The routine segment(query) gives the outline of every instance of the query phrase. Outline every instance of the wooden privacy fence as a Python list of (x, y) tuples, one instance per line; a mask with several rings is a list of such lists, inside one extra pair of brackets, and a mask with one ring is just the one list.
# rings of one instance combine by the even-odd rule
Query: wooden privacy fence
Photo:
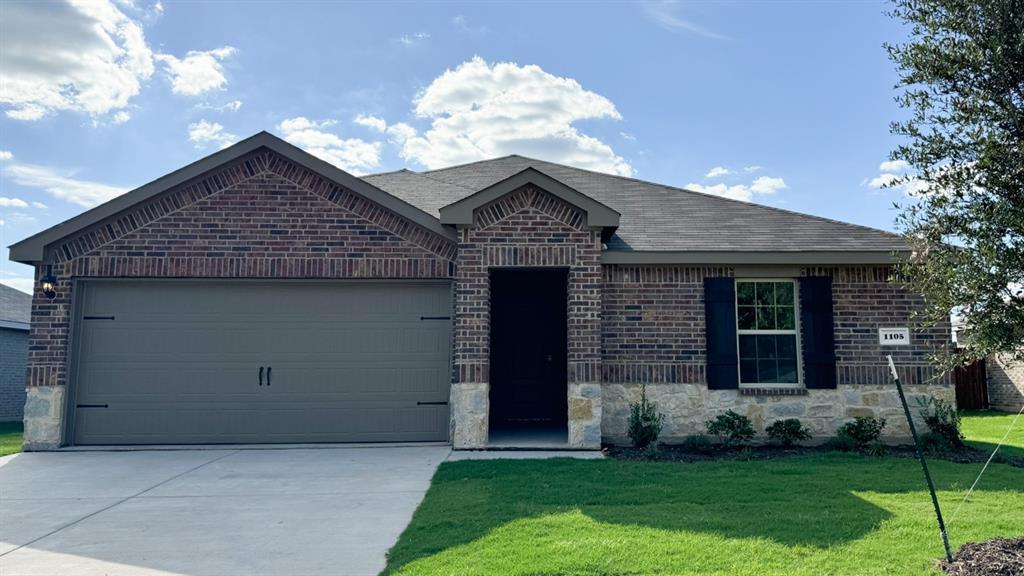
[(953, 374), (957, 407), (961, 409), (985, 409), (989, 407), (988, 400), (986, 370), (985, 362), (983, 358), (968, 365), (955, 368)]

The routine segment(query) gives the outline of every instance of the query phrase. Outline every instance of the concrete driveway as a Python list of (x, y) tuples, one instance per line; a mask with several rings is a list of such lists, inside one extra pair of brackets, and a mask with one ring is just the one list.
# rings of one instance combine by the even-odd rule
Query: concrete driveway
[(193, 575), (306, 574), (375, 575), (385, 566), (385, 552), (393, 545), (423, 497), (435, 469), (449, 454), (448, 446), (241, 450), (187, 450), (30, 453), (0, 458), (0, 575), (124, 575), (186, 574)]

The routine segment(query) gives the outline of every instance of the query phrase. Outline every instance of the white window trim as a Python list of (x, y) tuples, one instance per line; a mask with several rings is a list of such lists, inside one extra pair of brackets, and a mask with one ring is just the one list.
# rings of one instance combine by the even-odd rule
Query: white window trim
[[(734, 302), (736, 326), (737, 375), (740, 388), (783, 388), (790, 389), (803, 387), (803, 361), (800, 328), (801, 324), (800, 311), (799, 281), (791, 278), (745, 278), (735, 278)], [(742, 377), (739, 339), (740, 335), (794, 335), (796, 342), (797, 366), (797, 382), (791, 383), (744, 383)], [(794, 330), (739, 330), (738, 295), (740, 283), (757, 283), (759, 282), (769, 282), (776, 283), (789, 282), (793, 284), (794, 304)]]

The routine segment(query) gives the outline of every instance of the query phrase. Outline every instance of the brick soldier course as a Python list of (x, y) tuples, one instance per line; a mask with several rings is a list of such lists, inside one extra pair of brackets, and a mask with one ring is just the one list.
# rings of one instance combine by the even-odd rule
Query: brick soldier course
[[(911, 316), (923, 301), (889, 281), (893, 251), (903, 246), (898, 238), (878, 231), (516, 157), (421, 174), (403, 171), (357, 179), (263, 133), (13, 247), (11, 258), (36, 265), (37, 282), (48, 273), (56, 278), (56, 297), (49, 299), (38, 289), (33, 299), (27, 372), (26, 449), (52, 449), (66, 442), (69, 341), (76, 281), (91, 278), (346, 279), (441, 279), (453, 282), (451, 441), (458, 449), (487, 446), (490, 373), (490, 271), (497, 268), (558, 268), (568, 270), (567, 349), (568, 445), (584, 449), (625, 438), (629, 402), (637, 400), (642, 383), (667, 417), (665, 436), (670, 440), (701, 432), (704, 421), (729, 408), (751, 416), (759, 433), (776, 418), (799, 417), (819, 436), (829, 436), (839, 424), (861, 414), (888, 417), (891, 437), (905, 436), (899, 405), (886, 372), (884, 354), (892, 351), (911, 395), (953, 398), (950, 379), (929, 366), (927, 353), (950, 342), (949, 325), (913, 331), (911, 347), (884, 349), (878, 344), (877, 327), (913, 326)], [(828, 388), (708, 387), (706, 278), (830, 278), (835, 379)], [(729, 234), (733, 221), (747, 219), (751, 228), (724, 251), (711, 234)], [(721, 211), (733, 216), (715, 225)]]

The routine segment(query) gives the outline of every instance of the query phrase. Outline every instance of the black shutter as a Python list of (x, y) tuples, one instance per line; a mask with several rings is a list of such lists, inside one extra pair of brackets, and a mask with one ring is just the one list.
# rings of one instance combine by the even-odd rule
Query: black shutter
[(835, 389), (837, 385), (835, 349), (833, 327), (833, 314), (832, 281), (830, 277), (804, 277), (799, 279), (799, 293), (801, 324), (801, 343), (803, 359), (803, 374), (805, 387), (809, 389)]
[(707, 347), (707, 380), (709, 389), (737, 389), (739, 384), (735, 290), (735, 282), (733, 278), (705, 278), (706, 331)]

